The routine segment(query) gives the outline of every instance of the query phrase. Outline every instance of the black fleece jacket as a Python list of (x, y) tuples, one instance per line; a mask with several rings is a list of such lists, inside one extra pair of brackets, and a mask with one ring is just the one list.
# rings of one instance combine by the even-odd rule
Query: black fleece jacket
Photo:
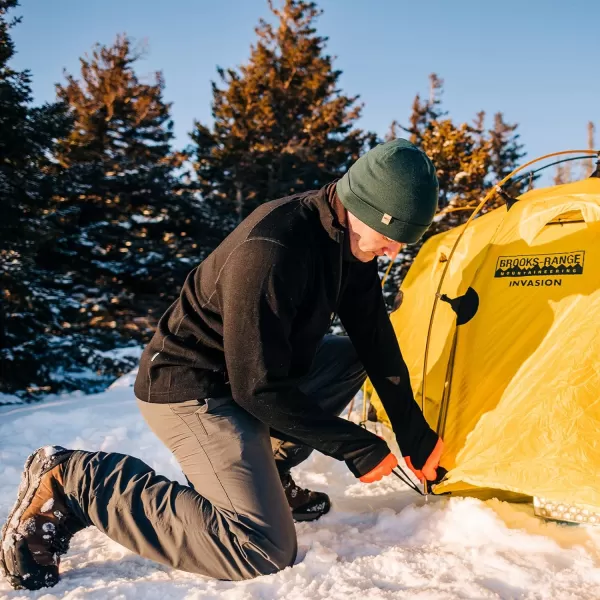
[(408, 372), (384, 304), (376, 259), (366, 263), (344, 259), (345, 229), (340, 225), (327, 198), (328, 185), (322, 190), (304, 193), (263, 204), (244, 220), (201, 264), (189, 273), (179, 297), (160, 319), (155, 335), (143, 352), (135, 385), (136, 396), (146, 402), (172, 403), (231, 394), (234, 401), (285, 438), (305, 444), (346, 463), (357, 478), (373, 469), (390, 451), (383, 439), (344, 419), (325, 414), (297, 387), (301, 378), (307, 374), (320, 341), (327, 332), (334, 314), (338, 314), (392, 422), (403, 456), (410, 456), (414, 466), (420, 469), (435, 446), (438, 437), (427, 424), (413, 397)]

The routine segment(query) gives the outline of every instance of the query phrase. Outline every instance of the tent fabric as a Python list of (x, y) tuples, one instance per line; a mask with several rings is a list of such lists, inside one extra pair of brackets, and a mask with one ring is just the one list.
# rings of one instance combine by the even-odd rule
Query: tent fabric
[[(434, 492), (470, 493), (481, 487), (581, 505), (597, 512), (600, 507), (600, 337), (600, 179), (590, 178), (579, 182), (535, 190), (522, 195), (508, 211), (504, 206), (474, 220), (467, 228), (451, 260), (441, 291), (452, 299), (473, 288), (480, 298), (477, 312), (469, 322), (456, 327), (456, 315), (449, 304), (439, 301), (434, 317), (427, 369), (424, 413), (429, 423), (442, 435), (446, 446), (441, 464), (450, 470), (447, 478)], [(423, 360), (433, 301), (445, 263), (463, 226), (427, 240), (402, 283), (403, 303), (390, 317), (409, 369), (417, 402), (421, 403)], [(447, 409), (444, 428), (439, 432), (440, 409), (445, 389)], [(372, 399), (381, 421), (388, 419), (375, 393)]]

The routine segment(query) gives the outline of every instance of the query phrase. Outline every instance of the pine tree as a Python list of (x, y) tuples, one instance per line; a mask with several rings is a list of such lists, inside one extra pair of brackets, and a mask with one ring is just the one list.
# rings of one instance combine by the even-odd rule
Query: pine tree
[[(517, 131), (518, 124), (509, 124), (504, 121), (503, 113), (499, 112), (494, 115), (494, 125), (489, 131), (490, 141), (491, 147), (490, 151), (491, 155), (491, 175), (494, 182), (500, 181), (518, 167), (524, 157), (523, 146), (519, 141), (520, 135)], [(509, 180), (502, 188), (512, 197), (516, 197), (525, 191), (525, 187), (530, 182), (523, 180), (516, 182)]]
[(444, 80), (434, 73), (429, 74), (429, 97), (427, 101), (423, 101), (419, 94), (416, 95), (412, 105), (412, 111), (409, 120), (409, 128), (404, 128), (410, 135), (409, 140), (414, 144), (420, 147), (422, 145), (425, 132), (430, 128), (432, 123), (439, 121), (442, 117), (447, 115), (447, 112), (441, 109)]
[[(519, 139), (521, 134), (517, 133), (518, 123), (505, 123), (503, 114), (499, 112), (494, 115), (494, 126), (489, 130), (490, 148), (490, 177), (491, 183), (498, 183), (518, 167), (521, 163), (524, 156), (523, 147)], [(527, 186), (532, 186), (537, 177), (530, 179), (522, 179), (516, 182), (513, 177), (501, 187), (510, 197), (515, 198), (525, 192)], [(488, 209), (495, 208), (501, 203), (502, 199), (496, 196)]]
[(0, 391), (10, 393), (36, 386), (36, 381), (40, 368), (40, 356), (44, 354), (48, 343), (47, 324), (53, 320), (55, 308), (43, 283), (43, 278), (35, 262), (35, 257), (41, 243), (52, 235), (53, 229), (49, 215), (49, 193), (55, 182), (49, 171), (49, 156), (52, 152), (55, 138), (68, 132), (69, 124), (63, 106), (58, 103), (32, 107), (31, 76), (28, 71), (17, 72), (9, 66), (15, 50), (9, 30), (20, 21), (19, 17), (10, 19), (7, 13), (18, 6), (17, 0), (0, 0), (0, 204), (2, 211), (0, 228)]
[(52, 147), (54, 138), (67, 131), (68, 122), (64, 114), (64, 107), (59, 104), (48, 104), (41, 107), (32, 107), (31, 76), (28, 71), (17, 72), (10, 67), (9, 62), (15, 52), (13, 43), (9, 33), (11, 28), (20, 22), (20, 18), (8, 19), (7, 13), (19, 5), (17, 0), (0, 0), (0, 190), (2, 206), (2, 218), (0, 222), (0, 236), (3, 252), (14, 251), (21, 255), (33, 246), (34, 242), (47, 227), (43, 219), (46, 200), (43, 194), (45, 181), (43, 175), (48, 162), (46, 158), (47, 151)]
[(400, 283), (423, 243), (431, 236), (454, 227), (466, 221), (482, 197), (486, 188), (485, 180), (488, 173), (490, 159), (489, 140), (479, 139), (474, 129), (466, 123), (455, 125), (451, 119), (429, 121), (419, 133), (420, 141), (419, 145), (432, 160), (436, 168), (440, 189), (438, 204), (438, 216), (423, 238), (421, 243), (406, 247), (393, 269), (391, 275), (384, 291), (389, 302), (396, 292)]
[(277, 22), (274, 26), (262, 19), (256, 29), (258, 40), (252, 47), (249, 61), (238, 69), (218, 69), (221, 86), (214, 83), (212, 109), (215, 124), (210, 128), (197, 122), (192, 135), (200, 190), (205, 201), (221, 211), (227, 227), (231, 228), (260, 203), (289, 194), (317, 188), (341, 176), (366, 148), (375, 144), (375, 136), (354, 127), (361, 110), (357, 96), (351, 97), (342, 94), (338, 89), (341, 72), (333, 69), (332, 58), (324, 53), (327, 39), (316, 34), (315, 21), (322, 12), (314, 3), (301, 0), (285, 0), (280, 9), (268, 3)]
[[(493, 129), (485, 130), (485, 114), (482, 110), (476, 116), (472, 126), (466, 123), (455, 124), (442, 107), (443, 80), (433, 73), (430, 77), (430, 90), (428, 99), (424, 102), (418, 94), (413, 103), (409, 126), (404, 128), (410, 135), (409, 139), (427, 153), (435, 165), (440, 187), (437, 217), (420, 244), (405, 248), (393, 267), (384, 291), (390, 307), (394, 305), (393, 299), (402, 280), (424, 241), (433, 235), (460, 225), (466, 221), (493, 184), (513, 170), (518, 164), (523, 155), (516, 124), (506, 124), (501, 113), (495, 115)], [(504, 204), (502, 197), (494, 196), (483, 209), (484, 213)], [(505, 186), (508, 193), (518, 195), (524, 183)]]
[(433, 73), (429, 76), (430, 87), (428, 100), (423, 101), (418, 93), (413, 102), (409, 125), (405, 130), (410, 134), (410, 141), (420, 147), (430, 156), (436, 167), (440, 188), (440, 193), (438, 206), (440, 211), (447, 211), (449, 227), (465, 220), (461, 216), (450, 211), (473, 204), (481, 194), (485, 186), (484, 182), (490, 166), (490, 143), (483, 133), (484, 112), (478, 114), (474, 126), (463, 124), (456, 126), (442, 107), (443, 81), (437, 74)]
[[(55, 155), (59, 180), (53, 200), (59, 234), (45, 245), (38, 256), (39, 264), (53, 273), (55, 295), (66, 298), (58, 324), (51, 330), (64, 357), (62, 369), (65, 373), (80, 370), (85, 366), (107, 377), (117, 375), (131, 363), (108, 360), (102, 351), (148, 339), (155, 321), (178, 293), (186, 274), (201, 257), (202, 229), (198, 217), (197, 202), (175, 175), (185, 157), (171, 149), (173, 137), (170, 107), (163, 99), (164, 82), (159, 72), (148, 82), (141, 82), (134, 69), (142, 53), (133, 48), (130, 40), (123, 35), (110, 47), (97, 45), (90, 56), (82, 57), (80, 79), (66, 73), (66, 83), (57, 86), (57, 96), (67, 104), (74, 123), (72, 133), (60, 141)], [(71, 385), (63, 376), (62, 385)]]

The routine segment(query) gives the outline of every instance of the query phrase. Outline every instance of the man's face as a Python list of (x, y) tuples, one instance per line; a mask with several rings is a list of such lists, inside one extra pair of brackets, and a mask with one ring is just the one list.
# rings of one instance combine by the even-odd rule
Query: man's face
[(377, 232), (361, 221), (348, 211), (347, 213), (348, 221), (348, 230), (350, 237), (350, 246), (352, 254), (359, 260), (363, 262), (368, 262), (372, 260), (376, 257), (386, 255), (389, 259), (394, 259), (400, 250), (405, 244), (391, 240), (391, 239)]

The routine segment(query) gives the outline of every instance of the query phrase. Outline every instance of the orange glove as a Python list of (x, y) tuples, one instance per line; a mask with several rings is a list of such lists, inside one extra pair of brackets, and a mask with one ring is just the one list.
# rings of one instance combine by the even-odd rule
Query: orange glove
[(360, 482), (369, 483), (379, 481), (383, 477), (389, 475), (396, 466), (398, 466), (398, 461), (394, 454), (390, 453), (373, 469), (366, 474), (360, 477)]
[(409, 468), (421, 482), (427, 481), (435, 481), (437, 478), (437, 471), (443, 450), (444, 446), (442, 439), (439, 438), (432, 452), (423, 466), (420, 470), (415, 469), (412, 464), (410, 457), (405, 457), (405, 462)]

